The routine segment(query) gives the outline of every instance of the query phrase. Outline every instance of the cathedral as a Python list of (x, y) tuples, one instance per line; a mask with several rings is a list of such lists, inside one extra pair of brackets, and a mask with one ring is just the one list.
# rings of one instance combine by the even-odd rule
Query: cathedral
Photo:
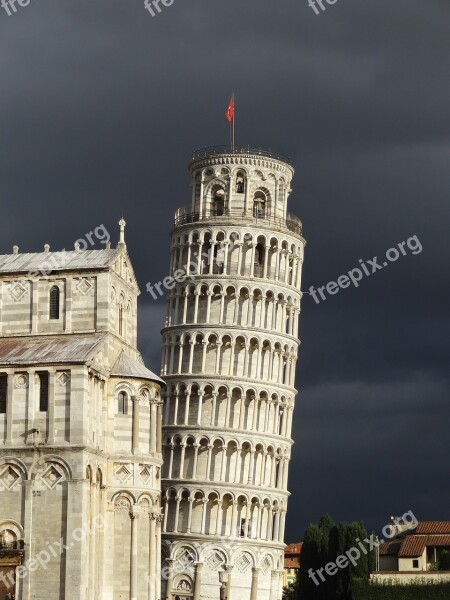
[(214, 146), (195, 152), (189, 166), (192, 184), (192, 202), (176, 211), (171, 240), (166, 316), (162, 331), (162, 361), (160, 377), (146, 367), (137, 347), (137, 300), (139, 291), (125, 242), (125, 221), (121, 220), (117, 246), (64, 252), (51, 252), (47, 244), (39, 254), (21, 254), (17, 246), (0, 260), (0, 600), (9, 596), (22, 600), (281, 600), (285, 522), (288, 499), (288, 471), (292, 442), (292, 420), (296, 391), (294, 381), (299, 342), (297, 335), (301, 296), (300, 286), (305, 242), (300, 219), (286, 211), (294, 169), (285, 157), (259, 149)]

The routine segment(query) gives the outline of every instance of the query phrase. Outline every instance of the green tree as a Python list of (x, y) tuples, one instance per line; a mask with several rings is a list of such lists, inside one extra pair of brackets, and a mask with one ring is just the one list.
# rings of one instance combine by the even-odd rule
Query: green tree
[(283, 587), (283, 592), (282, 596), (283, 600), (297, 600), (298, 598), (298, 577), (297, 577), (294, 583), (289, 583), (287, 586)]
[[(332, 518), (328, 515), (324, 515), (319, 522), (319, 528), (321, 535), (321, 548), (320, 559), (321, 567), (325, 567), (329, 563), (335, 561), (337, 555), (338, 541), (338, 530), (336, 525)], [(334, 600), (336, 596), (336, 578), (332, 576), (328, 576), (325, 572), (325, 581), (321, 582), (319, 596), (322, 600)]]
[(299, 597), (303, 600), (319, 600), (318, 590), (309, 575), (310, 570), (314, 572), (320, 567), (321, 535), (318, 525), (314, 524), (310, 524), (306, 530), (304, 536), (300, 559), (300, 569), (298, 577), (299, 583)]
[[(352, 594), (352, 582), (356, 580), (365, 581), (369, 580), (369, 575), (375, 564), (375, 551), (369, 552), (369, 546), (364, 540), (370, 537), (361, 522), (341, 523), (338, 528), (330, 516), (324, 515), (317, 524), (310, 524), (305, 533), (300, 560), (300, 565), (298, 593), (299, 600), (351, 600)], [(336, 575), (331, 576), (326, 573), (325, 568), (328, 563), (335, 563), (338, 556), (345, 555), (349, 550), (352, 554), (355, 564), (349, 563), (347, 567), (339, 569)]]

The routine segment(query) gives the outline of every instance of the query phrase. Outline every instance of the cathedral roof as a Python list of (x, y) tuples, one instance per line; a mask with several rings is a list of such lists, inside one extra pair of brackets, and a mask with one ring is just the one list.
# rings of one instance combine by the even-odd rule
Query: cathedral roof
[(40, 271), (62, 271), (82, 269), (106, 269), (114, 263), (122, 251), (118, 249), (101, 249), (99, 250), (82, 250), (54, 252), (28, 253), (21, 253), (4, 255), (0, 255), (0, 274), (5, 273), (12, 273)]
[(105, 340), (106, 334), (92, 335), (36, 336), (30, 338), (14, 338), (0, 339), (0, 366), (12, 365), (79, 363), (83, 364), (92, 358)]
[(164, 381), (144, 366), (144, 364), (128, 356), (122, 351), (111, 370), (110, 376), (113, 377), (134, 378), (151, 380), (160, 383), (164, 384)]

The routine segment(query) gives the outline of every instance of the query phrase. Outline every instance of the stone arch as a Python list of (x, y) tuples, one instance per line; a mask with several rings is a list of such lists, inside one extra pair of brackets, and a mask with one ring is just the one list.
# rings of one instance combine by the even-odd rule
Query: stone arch
[(175, 600), (181, 600), (186, 597), (192, 597), (193, 591), (194, 590), (192, 577), (184, 573), (175, 575), (172, 585), (172, 592), (175, 596)]
[[(120, 499), (123, 499), (127, 501), (127, 505), (130, 511), (136, 503), (136, 499), (134, 495), (128, 490), (119, 490), (114, 492), (111, 498), (110, 503), (114, 508), (114, 510), (125, 510), (125, 503), (120, 503), (116, 502)], [(117, 508), (116, 506), (117, 503)]]
[[(26, 465), (21, 460), (10, 456), (0, 457), (0, 473), (5, 473), (6, 469), (5, 467), (11, 467), (20, 474), (22, 480), (28, 480), (28, 473)], [(1, 479), (3, 475), (0, 475), (0, 479)]]
[(205, 190), (204, 194), (205, 200), (205, 207), (208, 213), (215, 216), (222, 216), (227, 208), (227, 198), (228, 184), (226, 180), (222, 178), (216, 178), (205, 186)]
[(60, 457), (56, 455), (45, 455), (40, 458), (32, 467), (30, 472), (32, 481), (34, 480), (39, 476), (46, 470), (49, 465), (55, 465), (62, 471), (62, 475), (65, 480), (72, 479), (72, 473), (70, 465), (66, 461)]
[(16, 550), (23, 549), (24, 545), (24, 529), (20, 523), (11, 519), (0, 520), (0, 550)]
[(247, 188), (248, 174), (248, 170), (244, 167), (241, 166), (237, 169), (233, 169), (232, 176), (234, 180), (234, 192), (237, 194), (245, 194)]

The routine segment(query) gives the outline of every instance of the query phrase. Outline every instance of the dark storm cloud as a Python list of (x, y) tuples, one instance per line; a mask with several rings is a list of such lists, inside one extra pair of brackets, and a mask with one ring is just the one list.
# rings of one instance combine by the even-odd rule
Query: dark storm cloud
[[(277, 2), (214, 0), (177, 0), (154, 19), (144, 9), (143, 0), (61, 0), (35, 0), (10, 18), (0, 9), (1, 135), (0, 151), (1, 253), (18, 243), (23, 251), (39, 250), (47, 241), (55, 249), (68, 247), (102, 222), (117, 238), (117, 221), (123, 210), (127, 223), (127, 242), (140, 284), (159, 281), (167, 274), (169, 235), (174, 208), (189, 203), (190, 191), (186, 165), (195, 146), (226, 143), (229, 137), (224, 112), (231, 90), (237, 92), (237, 141), (272, 148), (291, 156), (297, 172), (289, 209), (302, 217), (308, 242), (302, 289), (324, 285), (364, 261), (417, 234), (424, 252), (404, 258), (317, 306), (309, 296), (303, 297), (295, 438), (290, 482), (293, 510), (289, 516), (289, 541), (300, 539), (306, 523), (327, 510), (338, 519), (364, 518), (377, 531), (390, 515), (412, 510), (422, 518), (449, 518), (448, 450), (449, 424), (449, 298), (448, 190), (450, 185), (448, 50), (449, 3), (438, 0), (340, 0), (317, 17), (304, 0)], [(140, 346), (150, 368), (159, 371), (159, 333), (165, 314), (163, 302), (156, 302), (143, 290), (140, 307)]]

